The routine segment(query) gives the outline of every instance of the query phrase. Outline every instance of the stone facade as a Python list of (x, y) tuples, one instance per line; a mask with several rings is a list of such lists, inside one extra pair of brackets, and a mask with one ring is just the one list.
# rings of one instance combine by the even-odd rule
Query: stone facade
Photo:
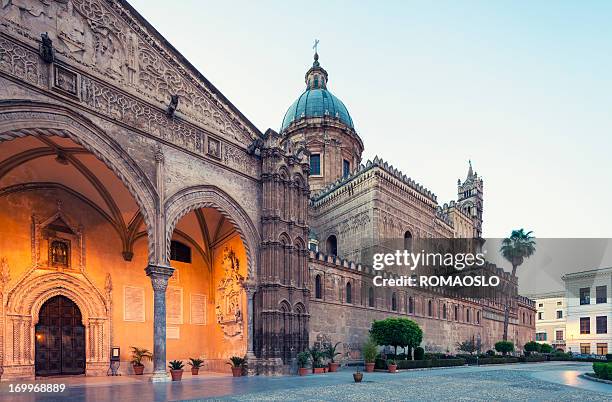
[[(151, 349), (155, 360), (146, 367), (155, 380), (167, 380), (166, 360), (202, 356), (208, 370), (226, 369), (225, 362), (230, 355), (247, 355), (251, 373), (274, 374), (288, 371), (297, 353), (314, 342), (341, 341), (348, 359), (359, 359), (359, 347), (372, 320), (395, 315), (413, 316), (426, 330), (425, 346), (431, 349), (452, 349), (454, 343), (476, 334), (490, 343), (499, 339), (501, 302), (462, 300), (425, 291), (389, 293), (378, 290), (370, 306), (369, 288), (373, 272), (362, 262), (362, 251), (390, 238), (462, 237), (474, 232), (479, 238), (482, 219), (482, 180), (469, 170), (456, 205), (438, 206), (435, 195), (379, 158), (361, 165), (362, 144), (343, 105), (335, 98), (337, 111), (316, 116), (297, 115), (278, 133), (270, 129), (263, 134), (124, 0), (5, 1), (0, 10), (0, 256), (0, 363), (6, 379), (35, 377), (48, 329), (38, 326), (39, 310), (56, 295), (70, 299), (82, 313), (84, 374), (105, 375), (112, 346), (120, 346), (124, 373), (131, 373), (129, 350), (134, 345)], [(511, 300), (511, 332), (519, 339), (532, 337), (534, 325), (518, 318), (534, 313), (529, 300)], [(324, 90), (328, 75), (316, 61), (305, 77), (310, 89)], [(322, 155), (321, 170), (311, 177), (312, 156)], [(325, 293), (319, 298), (314, 285), (321, 274)], [(329, 256), (307, 249), (318, 243)], [(507, 294), (517, 284), (504, 277)]]

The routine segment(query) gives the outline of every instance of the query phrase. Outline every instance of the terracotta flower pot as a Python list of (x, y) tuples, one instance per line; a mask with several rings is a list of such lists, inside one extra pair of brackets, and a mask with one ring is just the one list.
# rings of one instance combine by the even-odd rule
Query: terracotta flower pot
[(183, 373), (183, 372), (182, 368), (181, 370), (170, 370), (172, 381), (181, 381)]
[(144, 365), (133, 365), (133, 367), (135, 375), (143, 375), (144, 367)]
[(369, 362), (365, 363), (365, 371), (368, 372), (374, 372), (375, 365), (376, 364), (372, 362)]
[(340, 365), (340, 364), (336, 362), (332, 363), (330, 361), (328, 371), (331, 372), (337, 372)]
[(363, 377), (363, 373), (361, 372), (355, 372), (354, 374), (353, 372), (354, 382), (358, 383), (362, 381)]
[(313, 370), (314, 374), (320, 374), (325, 372), (325, 368), (324, 367), (320, 367), (318, 368), (314, 368)]
[(199, 373), (199, 368), (192, 367), (191, 370), (192, 375), (198, 375)]
[(233, 377), (241, 377), (242, 375), (242, 367), (232, 367), (232, 371)]
[(388, 372), (391, 373), (396, 373), (397, 367), (397, 365), (393, 364), (395, 365), (388, 365)]
[(298, 371), (298, 373), (300, 376), (304, 376), (308, 374), (309, 370), (308, 368), (299, 368)]

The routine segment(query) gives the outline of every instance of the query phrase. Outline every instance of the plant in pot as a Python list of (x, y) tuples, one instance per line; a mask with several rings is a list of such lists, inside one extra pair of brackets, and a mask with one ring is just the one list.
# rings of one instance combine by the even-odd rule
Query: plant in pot
[(144, 370), (144, 366), (143, 361), (146, 360), (152, 360), (153, 355), (148, 349), (135, 347), (132, 346), (132, 358), (131, 362), (136, 375), (142, 375)]
[(308, 374), (308, 369), (306, 366), (308, 365), (310, 358), (310, 354), (307, 350), (302, 352), (298, 353), (297, 358), (298, 369), (298, 373), (300, 376), (304, 376)]
[(357, 367), (357, 371), (354, 373), (353, 374), (354, 382), (358, 383), (362, 381), (363, 377), (363, 373)]
[(312, 363), (313, 371), (314, 374), (324, 373), (324, 366), (322, 362), (322, 359), (324, 355), (322, 351), (318, 348), (318, 347), (314, 346), (310, 348), (309, 347), (308, 351), (310, 355)]
[(184, 365), (182, 361), (178, 360), (174, 360), (169, 362), (169, 366), (171, 374), (172, 380), (173, 381), (181, 381), (183, 372), (183, 369)]
[(375, 361), (377, 353), (377, 346), (375, 342), (370, 338), (366, 342), (362, 347), (362, 352), (365, 362), (365, 372), (374, 372)]
[(341, 354), (342, 353), (336, 351), (338, 345), (342, 342), (338, 342), (334, 345), (330, 344), (326, 346), (325, 353), (325, 354), (330, 360), (328, 364), (329, 373), (330, 372), (335, 372), (337, 371), (340, 364), (340, 363), (333, 361), (336, 356)]
[(197, 375), (199, 374), (199, 370), (203, 363), (203, 360), (198, 358), (190, 358), (190, 360), (188, 363), (191, 367), (192, 376), (193, 375)]
[(236, 356), (232, 356), (227, 364), (231, 365), (231, 366), (233, 377), (238, 377), (242, 376), (242, 374), (243, 368), (246, 362), (246, 359), (242, 357)]
[(395, 373), (397, 369), (397, 366), (395, 360), (389, 359), (388, 361), (387, 359), (387, 364), (388, 372), (391, 373)]

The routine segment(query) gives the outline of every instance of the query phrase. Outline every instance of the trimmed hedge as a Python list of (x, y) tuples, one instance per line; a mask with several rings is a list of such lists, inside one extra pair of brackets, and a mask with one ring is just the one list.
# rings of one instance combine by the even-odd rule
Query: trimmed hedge
[(519, 358), (520, 362), (538, 362), (547, 361), (548, 359), (546, 355), (530, 354), (532, 355), (527, 356), (523, 356)]
[(446, 367), (461, 366), (465, 365), (465, 359), (441, 359), (439, 360), (405, 360), (397, 361), (398, 369), (414, 369), (419, 368), (442, 367)]
[[(515, 363), (519, 362), (519, 358), (513, 357), (489, 357), (485, 358), (480, 358), (478, 363), (481, 365), (494, 364), (502, 364)], [(474, 364), (476, 363), (475, 361)]]
[[(466, 363), (464, 359), (441, 359), (439, 360), (396, 360), (397, 368), (400, 369), (415, 369), (420, 368), (443, 367), (447, 367), (462, 366)], [(382, 359), (376, 359), (375, 364), (375, 369), (387, 369), (386, 361)]]
[(595, 374), (598, 378), (608, 380), (612, 380), (612, 363), (600, 362), (594, 362), (593, 365), (593, 369), (595, 373)]

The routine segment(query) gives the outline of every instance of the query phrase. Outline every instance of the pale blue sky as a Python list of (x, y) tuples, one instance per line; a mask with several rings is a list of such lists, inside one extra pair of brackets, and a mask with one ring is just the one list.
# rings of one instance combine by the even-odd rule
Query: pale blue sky
[(456, 198), (456, 179), (465, 177), (468, 158), (485, 181), (484, 230), (485, 237), (505, 237), (513, 228), (526, 227), (540, 237), (612, 237), (612, 157), (612, 50), (612, 2), (515, 1), (439, 1), (435, 2), (383, 1), (186, 1), (134, 0), (130, 3), (262, 131), (270, 127), (278, 131), (285, 111), (304, 89), (304, 74), (312, 62), (312, 41), (318, 37), (321, 65), (330, 73), (329, 89), (345, 103), (365, 144), (364, 161), (377, 154), (436, 193), (440, 203)]

